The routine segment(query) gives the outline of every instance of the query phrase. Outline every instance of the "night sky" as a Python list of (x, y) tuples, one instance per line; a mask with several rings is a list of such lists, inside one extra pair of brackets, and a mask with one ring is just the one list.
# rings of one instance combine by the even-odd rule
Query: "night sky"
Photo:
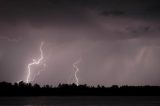
[(77, 66), (79, 68), (78, 77), (80, 84), (96, 85), (98, 84), (108, 86), (115, 84), (122, 85), (160, 85), (160, 0), (0, 0), (0, 81), (16, 82), (21, 80), (25, 81), (28, 73), (27, 65), (40, 57), (40, 46), (41, 42), (44, 42), (42, 49), (43, 50), (44, 58), (39, 65), (33, 65), (30, 79), (36, 78), (31, 83), (58, 85), (60, 83), (75, 83), (73, 64), (77, 61), (81, 60)]

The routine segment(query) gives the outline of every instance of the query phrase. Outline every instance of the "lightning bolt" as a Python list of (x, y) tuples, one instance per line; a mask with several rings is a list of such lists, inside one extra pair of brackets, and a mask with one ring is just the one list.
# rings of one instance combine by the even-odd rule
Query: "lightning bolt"
[[(33, 65), (37, 65), (40, 64), (44, 57), (43, 58), (43, 53), (42, 48), (44, 44), (45, 43), (41, 42), (40, 47), (40, 58), (36, 60), (37, 59), (33, 59), (33, 61), (27, 65), (28, 71), (27, 80), (26, 78), (26, 83), (29, 83), (30, 82), (31, 68)], [(39, 73), (38, 72), (38, 74), (39, 74)]]
[(81, 57), (79, 60), (74, 63), (73, 62), (73, 67), (75, 71), (74, 78), (75, 76), (75, 81), (76, 81), (75, 83), (78, 87), (79, 83), (79, 80), (77, 74), (79, 71), (79, 69), (77, 65), (81, 62)]

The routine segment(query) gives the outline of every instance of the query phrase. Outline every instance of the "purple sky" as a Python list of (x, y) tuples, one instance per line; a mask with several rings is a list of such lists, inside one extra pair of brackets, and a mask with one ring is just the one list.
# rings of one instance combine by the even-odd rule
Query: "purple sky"
[(21, 80), (25, 81), (28, 73), (27, 65), (34, 61), (31, 59), (38, 59), (40, 56), (40, 45), (43, 40), (44, 43), (43, 48), (44, 58), (42, 62), (38, 65), (33, 66), (31, 69), (31, 74), (30, 78), (33, 79), (36, 74), (40, 72), (38, 76), (35, 77), (33, 83), (58, 85), (60, 83), (75, 83), (73, 64), (81, 58), (81, 61), (78, 65), (79, 71), (77, 75), (80, 84), (96, 85), (98, 84), (108, 86), (115, 84), (122, 85), (160, 85), (160, 10), (160, 4), (159, 0), (84, 0), (0, 0), (0, 81), (15, 82)]

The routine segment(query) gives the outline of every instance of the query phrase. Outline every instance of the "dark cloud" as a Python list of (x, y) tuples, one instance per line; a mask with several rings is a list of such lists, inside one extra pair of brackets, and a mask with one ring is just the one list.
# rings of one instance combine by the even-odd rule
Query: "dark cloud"
[(120, 16), (125, 14), (125, 12), (117, 10), (113, 10), (115, 11), (106, 11), (102, 12), (102, 15), (107, 16)]
[(150, 4), (146, 10), (147, 11), (151, 13), (155, 13), (159, 14), (160, 8), (160, 1), (159, 0), (155, 0), (151, 2), (150, 3)]
[(132, 28), (129, 27), (125, 29), (132, 33), (136, 35), (137, 34), (138, 35), (140, 33), (149, 33), (151, 31), (151, 27), (149, 26), (140, 26), (136, 27), (130, 27)]

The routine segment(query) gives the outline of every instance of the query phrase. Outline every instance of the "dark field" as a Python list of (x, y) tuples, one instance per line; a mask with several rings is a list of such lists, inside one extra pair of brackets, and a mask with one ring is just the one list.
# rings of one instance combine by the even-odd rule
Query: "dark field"
[(0, 97), (0, 106), (160, 106), (160, 97), (158, 96), (122, 96), (86, 96), (56, 96), (58, 97), (54, 96), (43, 96), (41, 97)]

